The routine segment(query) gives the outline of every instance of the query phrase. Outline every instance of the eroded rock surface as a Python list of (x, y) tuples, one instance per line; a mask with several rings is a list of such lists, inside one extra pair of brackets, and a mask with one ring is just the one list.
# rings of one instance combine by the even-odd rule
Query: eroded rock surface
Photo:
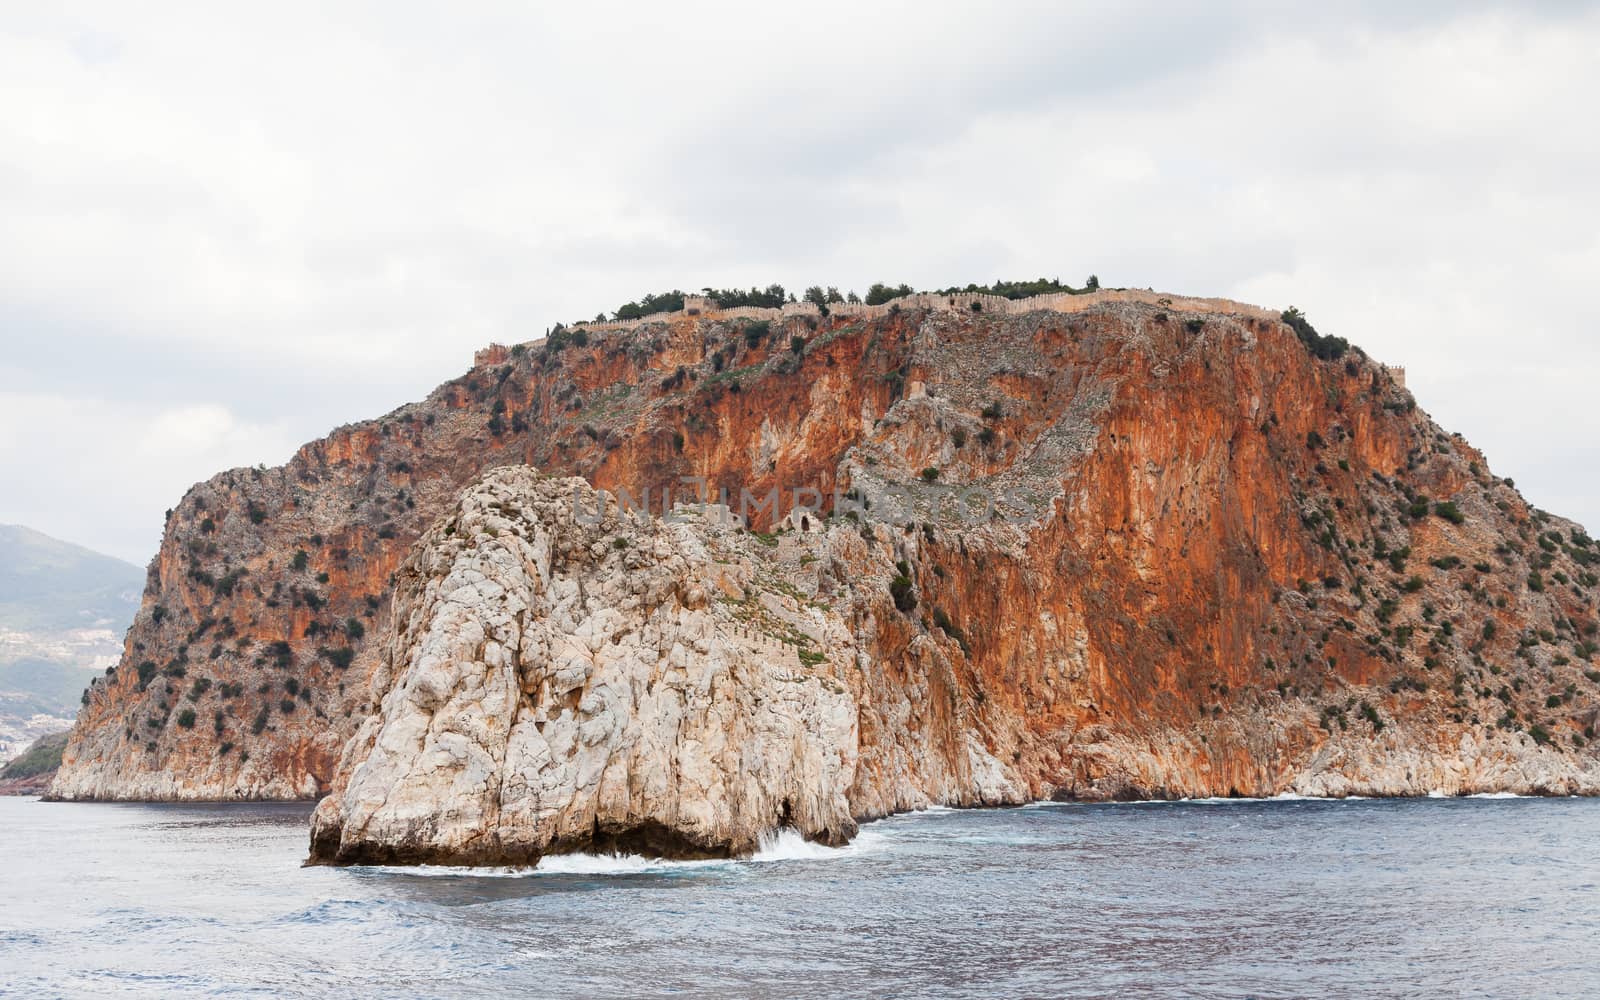
[[(846, 792), (856, 767), (856, 705), (828, 670), (800, 658), (816, 641), (786, 642), (762, 628), (760, 603), (771, 597), (734, 533), (696, 517), (684, 525), (612, 515), (597, 525), (580, 524), (573, 501), (594, 512), (594, 492), (583, 480), (542, 478), (526, 467), (498, 470), (464, 494), (459, 510), (430, 531), (400, 572), (393, 630), (376, 678), (381, 708), (360, 729), (346, 754), (347, 780), (316, 812), (317, 856), (336, 861), (532, 862), (548, 851), (622, 848), (676, 856), (713, 856), (752, 851), (761, 834), (783, 823), (828, 842), (844, 842), (856, 830)], [(838, 612), (813, 606), (784, 615), (823, 637), (846, 633)]]
[[(830, 507), (824, 529), (742, 537), (724, 558), (769, 575), (763, 606), (810, 602), (826, 627), (806, 649), (854, 701), (855, 767), (845, 778), (846, 814), (857, 819), (930, 802), (1000, 804), (1034, 797), (1596, 791), (1600, 548), (1580, 526), (1531, 507), (1467, 442), (1436, 427), (1391, 372), (1353, 349), (1335, 357), (1268, 312), (1230, 304), (1087, 298), (1073, 312), (897, 308), (865, 316), (750, 318), (712, 313), (487, 352), (473, 372), (380, 420), (340, 429), (278, 470), (234, 470), (195, 488), (175, 510), (120, 666), (91, 690), (51, 791), (61, 798), (309, 797), (330, 790), (342, 748), (393, 690), (385, 659), (413, 612), (390, 614), (411, 546), (486, 469), (523, 464), (641, 496), (698, 476), (710, 491), (848, 490), (870, 506), (868, 532)], [(961, 516), (969, 489), (1018, 498), (1001, 516)], [(624, 556), (564, 571), (602, 586)], [(832, 837), (847, 828), (817, 817), (811, 832)], [(754, 528), (772, 532), (778, 518), (757, 513)]]
[[(497, 470), (463, 494), (459, 508), (430, 529), (401, 570), (392, 628), (374, 682), (381, 706), (347, 746), (333, 792), (313, 817), (312, 859), (336, 863), (530, 864), (549, 852), (618, 850), (678, 857), (741, 856), (782, 825), (829, 844), (847, 841), (861, 819), (931, 803), (1002, 804), (1049, 796), (1099, 798), (1210, 794), (1405, 795), (1510, 790), (1551, 794), (1594, 793), (1599, 775), (1591, 762), (1545, 748), (1523, 733), (1482, 735), (1435, 720), (1354, 735), (1290, 700), (1201, 726), (1171, 727), (1152, 719), (1039, 733), (1038, 714), (1006, 706), (1005, 681), (958, 669), (960, 643), (921, 635), (886, 663), (883, 626), (908, 617), (892, 600), (892, 532), (836, 518), (816, 530), (753, 536), (715, 507), (682, 510), (669, 521), (611, 510), (596, 524), (576, 515), (599, 510), (594, 490), (582, 479), (548, 477), (523, 467)], [(982, 527), (968, 538), (1000, 558), (1015, 558), (1016, 528)], [(1069, 681), (1043, 698), (1071, 697), (1078, 685)]]

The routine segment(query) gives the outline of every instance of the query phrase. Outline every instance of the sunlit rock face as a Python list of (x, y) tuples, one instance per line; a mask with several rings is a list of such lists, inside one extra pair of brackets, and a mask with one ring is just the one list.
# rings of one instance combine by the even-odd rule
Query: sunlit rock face
[[(694, 546), (731, 545), (729, 561), (782, 576), (771, 600), (812, 601), (828, 623), (800, 665), (842, 687), (844, 702), (783, 703), (784, 733), (836, 755), (727, 786), (712, 813), (628, 835), (667, 853), (743, 851), (750, 831), (781, 816), (823, 840), (848, 836), (849, 821), (931, 802), (1004, 803), (1039, 797), (1596, 791), (1595, 546), (1579, 526), (1530, 508), (1469, 444), (1435, 426), (1388, 371), (1357, 352), (1320, 359), (1276, 317), (1248, 307), (1087, 299), (1081, 308), (1003, 314), (914, 307), (865, 318), (794, 316), (762, 324), (712, 313), (595, 334), (558, 352), (547, 343), (486, 353), (474, 371), (381, 420), (339, 429), (278, 470), (234, 470), (195, 488), (175, 509), (117, 673), (92, 689), (52, 790), (60, 798), (291, 798), (338, 792), (339, 844), (400, 842), (350, 834), (358, 806), (366, 829), (404, 829), (399, 812), (360, 787), (350, 750), (373, 739), (403, 673), (394, 652), (414, 613), (391, 605), (424, 531), (468, 502), (460, 493), (488, 470), (517, 464), (652, 498), (694, 476), (711, 492), (852, 491), (868, 508), (847, 521), (829, 500), (813, 525), (767, 534), (685, 536), (681, 525), (636, 528), (679, 552), (650, 570), (691, 592)], [(705, 671), (724, 638), (718, 597), (663, 601), (688, 671)], [(580, 753), (596, 816), (660, 815), (658, 794)], [(698, 727), (769, 725), (732, 689), (685, 718)], [(578, 828), (551, 816), (527, 826), (511, 857), (582, 842)], [(664, 719), (665, 706), (619, 682), (630, 698), (591, 706), (601, 719)], [(621, 549), (541, 583), (628, 578)], [(650, 650), (666, 625), (646, 617), (628, 628)], [(684, 781), (722, 781), (722, 764), (694, 767)], [(770, 532), (786, 512), (753, 511), (753, 529)], [(516, 809), (539, 812), (532, 783)], [(993, 513), (975, 491), (1006, 499)]]
[(498, 470), (463, 495), (459, 510), (431, 529), (402, 568), (394, 605), (395, 622), (374, 681), (380, 707), (351, 740), (334, 794), (316, 812), (314, 842), (319, 858), (343, 862), (527, 863), (552, 850), (624, 849), (676, 856), (722, 856), (753, 851), (761, 835), (785, 823), (816, 839), (842, 843), (856, 831), (846, 792), (856, 767), (856, 705), (822, 657), (850, 656), (848, 632), (838, 610), (783, 594), (775, 560), (752, 559), (748, 534), (709, 526), (703, 516), (675, 526), (613, 514), (597, 524), (580, 524), (574, 504), (595, 510), (594, 492), (582, 479), (543, 479), (527, 467)]

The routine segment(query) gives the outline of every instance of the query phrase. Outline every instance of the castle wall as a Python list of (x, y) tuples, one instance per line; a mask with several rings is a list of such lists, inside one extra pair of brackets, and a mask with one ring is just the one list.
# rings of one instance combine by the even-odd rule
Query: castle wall
[[(1075, 314), (1107, 303), (1139, 303), (1182, 313), (1222, 313), (1272, 320), (1280, 318), (1276, 311), (1226, 299), (1167, 295), (1144, 289), (1105, 289), (1079, 294), (1056, 292), (1016, 300), (985, 293), (917, 293), (872, 306), (862, 303), (829, 303), (829, 315), (863, 319), (879, 318), (898, 310), (920, 309), (1014, 315), (1043, 311)], [(822, 309), (810, 302), (789, 302), (778, 308), (744, 307), (721, 309), (704, 297), (686, 296), (684, 310), (658, 313), (631, 320), (578, 322), (571, 326), (591, 333), (630, 330), (646, 325), (680, 321), (687, 318), (769, 321), (798, 316), (820, 317)], [(503, 362), (509, 349), (493, 344), (475, 355), (475, 366)], [(1404, 370), (1394, 370), (1403, 385)]]

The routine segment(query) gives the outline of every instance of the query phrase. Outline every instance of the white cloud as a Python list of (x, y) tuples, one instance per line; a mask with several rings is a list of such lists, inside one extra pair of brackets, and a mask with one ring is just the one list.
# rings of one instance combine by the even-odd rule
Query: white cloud
[(1600, 526), (1584, 375), (1600, 361), (1591, 284), (1600, 262), (1600, 136), (1587, 103), (1600, 89), (1600, 17), (1592, 7), (1342, 5), (1336, 12), (1245, 3), (1190, 9), (1159, 5), (811, 5), (789, 8), (592, 4), (545, 10), (491, 3), (445, 14), (409, 6), (55, 4), (0, 14), (0, 413), (19, 421), (41, 405), (75, 432), (23, 442), (0, 425), (8, 467), (29, 470), (0, 492), (0, 515), (131, 555), (152, 550), (162, 513), (190, 482), (232, 464), (281, 461), (294, 444), (415, 397), (461, 369), (482, 343), (521, 339), (653, 289), (719, 284), (907, 281), (924, 286), (1047, 274), (1302, 306), (1317, 324), (1407, 368), (1421, 402), (1449, 428), (1461, 430), (1539, 503)]
[(225, 408), (213, 405), (182, 405), (159, 409), (104, 400), (0, 391), (0, 468), (7, 469), (3, 520), (21, 523), (142, 565), (153, 555), (161, 537), (164, 509), (173, 505), (186, 487), (225, 469), (260, 462), (280, 463), (290, 458), (296, 445), (282, 424), (262, 425), (241, 422)]

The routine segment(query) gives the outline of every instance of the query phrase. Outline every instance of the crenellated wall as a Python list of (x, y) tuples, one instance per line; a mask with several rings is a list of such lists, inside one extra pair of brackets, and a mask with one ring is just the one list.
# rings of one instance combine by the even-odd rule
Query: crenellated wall
[[(1277, 320), (1279, 313), (1261, 307), (1220, 298), (1202, 298), (1169, 295), (1141, 289), (1104, 289), (1080, 294), (1056, 292), (1016, 300), (986, 293), (916, 293), (879, 304), (849, 303), (829, 303), (828, 315), (865, 319), (881, 318), (898, 310), (919, 309), (1013, 315), (1039, 311), (1074, 313), (1107, 303), (1136, 302), (1181, 312), (1221, 313)], [(757, 307), (718, 308), (714, 301), (700, 296), (686, 296), (682, 311), (656, 313), (636, 319), (608, 321), (585, 321), (572, 324), (572, 328), (595, 332), (631, 330), (641, 326), (693, 318), (720, 319), (776, 320), (796, 316), (820, 317), (823, 311), (811, 302), (791, 302), (777, 308)], [(510, 349), (495, 343), (476, 353), (474, 367), (503, 363)]]
[[(1061, 291), (1016, 300), (986, 293), (918, 293), (873, 305), (858, 303), (830, 303), (828, 314), (870, 319), (881, 317), (899, 309), (927, 309), (961, 311), (982, 311), (1002, 315), (1016, 315), (1037, 311), (1075, 312), (1108, 302), (1136, 302), (1189, 312), (1217, 312), (1276, 319), (1277, 313), (1261, 307), (1219, 298), (1199, 298), (1169, 295), (1141, 289), (1116, 289), (1077, 294)], [(744, 307), (718, 310), (709, 300), (694, 298), (692, 313), (688, 299), (684, 311), (658, 313), (633, 320), (574, 324), (589, 329), (623, 329), (695, 315), (724, 318), (776, 319), (799, 315), (820, 316), (822, 310), (811, 302), (792, 302), (778, 308)]]

